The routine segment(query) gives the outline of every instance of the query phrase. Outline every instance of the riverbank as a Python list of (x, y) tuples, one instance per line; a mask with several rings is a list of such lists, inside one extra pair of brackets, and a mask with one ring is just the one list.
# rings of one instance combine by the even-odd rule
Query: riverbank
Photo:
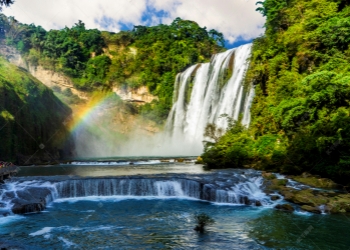
[[(285, 200), (301, 207), (300, 209), (308, 212), (317, 213), (341, 214), (350, 213), (350, 195), (345, 187), (337, 184), (330, 179), (324, 178), (306, 173), (298, 176), (283, 176), (278, 174), (263, 172), (262, 175), (265, 179), (264, 184), (266, 187), (265, 192), (270, 193), (276, 192), (284, 197)], [(288, 211), (294, 211), (294, 206), (285, 206), (276, 208)], [(291, 182), (299, 183), (302, 184), (295, 188), (287, 184)]]

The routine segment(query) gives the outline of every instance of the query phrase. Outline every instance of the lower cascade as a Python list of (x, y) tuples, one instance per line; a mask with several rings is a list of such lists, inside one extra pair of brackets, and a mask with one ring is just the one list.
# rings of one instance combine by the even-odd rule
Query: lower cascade
[(157, 176), (144, 178), (135, 176), (125, 177), (84, 178), (64, 180), (54, 179), (58, 177), (50, 177), (35, 181), (27, 181), (25, 178), (5, 184), (0, 195), (0, 210), (7, 211), (11, 211), (16, 214), (20, 214), (41, 211), (45, 208), (47, 204), (58, 199), (67, 198), (72, 198), (104, 196), (144, 197), (167, 198), (174, 198), (195, 199), (213, 202), (222, 203), (253, 205), (261, 205), (268, 204), (271, 200), (260, 190), (264, 179), (258, 174), (250, 174), (248, 178), (244, 173), (218, 173), (214, 175), (184, 176), (167, 177)]
[(171, 139), (171, 143), (176, 144), (181, 143), (185, 148), (187, 154), (197, 155), (202, 152), (202, 144), (204, 131), (207, 124), (211, 123), (222, 129), (227, 129), (227, 119), (220, 117), (225, 114), (236, 120), (242, 115), (242, 123), (248, 126), (250, 122), (250, 108), (254, 95), (254, 90), (253, 86), (245, 86), (244, 81), (245, 74), (248, 68), (249, 64), (248, 60), (251, 53), (251, 43), (225, 52), (214, 55), (209, 63), (198, 64), (192, 66), (182, 73), (177, 76), (175, 84), (175, 90), (173, 96), (173, 105), (166, 124), (166, 129)]

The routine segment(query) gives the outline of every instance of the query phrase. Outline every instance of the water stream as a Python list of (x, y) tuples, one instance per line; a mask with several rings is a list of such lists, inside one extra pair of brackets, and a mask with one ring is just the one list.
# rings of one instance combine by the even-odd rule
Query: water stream
[[(98, 162), (99, 167), (113, 170), (110, 175), (101, 177), (101, 173), (80, 171), (78, 169), (91, 168), (92, 161), (66, 164), (59, 166), (45, 167), (52, 175), (30, 177), (30, 170), (44, 167), (34, 166), (25, 170), (27, 174), (15, 178), (2, 187), (0, 200), (5, 203), (12, 194), (19, 197), (26, 191), (32, 194), (41, 190), (46, 190), (47, 208), (40, 213), (0, 217), (0, 243), (20, 249), (147, 249), (303, 249), (346, 249), (350, 243), (347, 232), (350, 224), (344, 216), (330, 215), (319, 215), (302, 212), (287, 213), (273, 209), (274, 204), (284, 201), (272, 201), (263, 191), (261, 172), (247, 169), (237, 170), (204, 171), (199, 164), (173, 162), (135, 165), (129, 175), (118, 174), (118, 169), (124, 172), (126, 165), (111, 165), (112, 161), (104, 163)], [(215, 221), (202, 235), (194, 230), (195, 223), (194, 215), (203, 212), (211, 216)], [(138, 175), (145, 170), (155, 169), (156, 174)], [(63, 175), (57, 168), (64, 168), (69, 175)], [(174, 173), (173, 169), (181, 170), (188, 173)], [(262, 206), (257, 206), (256, 200), (260, 201)]]

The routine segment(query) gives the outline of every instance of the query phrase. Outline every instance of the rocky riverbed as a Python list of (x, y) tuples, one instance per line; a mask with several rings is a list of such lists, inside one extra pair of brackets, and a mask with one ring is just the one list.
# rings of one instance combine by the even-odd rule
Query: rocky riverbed
[[(299, 206), (303, 210), (314, 213), (330, 213), (334, 214), (343, 213), (350, 213), (350, 194), (343, 188), (329, 179), (323, 178), (305, 173), (299, 176), (289, 176), (285, 177), (270, 173), (263, 172), (262, 175), (264, 177), (265, 193), (271, 193), (276, 192), (282, 195), (286, 201), (290, 202)], [(282, 206), (278, 204), (277, 208), (288, 211), (294, 211), (294, 206), (287, 204)]]
[(280, 210), (292, 212), (296, 210), (317, 213), (350, 213), (350, 194), (340, 189), (338, 185), (330, 180), (307, 174), (300, 176), (286, 176), (247, 169), (232, 169), (230, 170), (211, 171), (204, 174), (159, 174), (144, 176), (89, 177), (63, 176), (35, 177), (33, 182), (33, 177), (18, 177), (13, 179), (0, 187), (0, 208), (4, 216), (11, 214), (23, 214), (43, 211), (47, 204), (58, 198), (66, 198), (92, 196), (136, 196), (177, 197), (195, 199), (212, 202), (256, 206), (269, 206)]

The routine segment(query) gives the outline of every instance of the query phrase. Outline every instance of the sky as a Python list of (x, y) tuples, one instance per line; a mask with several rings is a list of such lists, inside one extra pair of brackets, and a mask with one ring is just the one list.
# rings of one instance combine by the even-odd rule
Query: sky
[(89, 29), (95, 28), (115, 32), (132, 29), (134, 25), (138, 25), (153, 26), (161, 23), (166, 24), (170, 24), (176, 17), (197, 22), (202, 27), (206, 26), (208, 30), (213, 29), (223, 33), (226, 40), (226, 47), (231, 48), (248, 42), (264, 33), (263, 25), (265, 20), (260, 13), (256, 12), (256, 0), (30, 0), (16, 0), (12, 7), (4, 8), (3, 13), (8, 16), (13, 16), (19, 21), (23, 23), (39, 25), (48, 30), (64, 28), (66, 26), (71, 27), (81, 19)]

